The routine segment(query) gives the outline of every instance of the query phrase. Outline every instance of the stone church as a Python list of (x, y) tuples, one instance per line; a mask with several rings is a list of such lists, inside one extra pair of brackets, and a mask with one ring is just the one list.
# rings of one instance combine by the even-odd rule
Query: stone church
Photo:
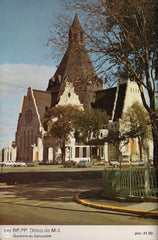
[[(47, 109), (56, 105), (61, 105), (72, 104), (77, 105), (83, 109), (88, 109), (92, 107), (105, 109), (110, 117), (109, 125), (104, 127), (101, 131), (101, 137), (105, 136), (109, 128), (117, 129), (123, 112), (136, 100), (141, 102), (140, 93), (136, 83), (128, 79), (119, 79), (117, 87), (107, 89), (103, 89), (103, 84), (102, 79), (98, 78), (88, 54), (85, 49), (84, 33), (76, 13), (73, 23), (69, 30), (69, 38), (68, 47), (53, 77), (49, 81), (46, 91), (35, 90), (30, 87), (28, 89), (27, 95), (23, 96), (19, 116), (16, 135), (17, 158), (16, 161), (24, 162), (39, 161), (50, 162), (52, 161), (57, 162), (60, 157), (60, 152), (56, 145), (55, 139), (45, 136), (45, 132), (42, 123), (42, 119)], [(74, 138), (72, 138), (66, 149), (66, 160), (70, 159), (77, 161), (84, 159), (90, 160), (90, 147), (86, 145), (77, 144)], [(99, 158), (107, 162), (115, 160), (117, 154), (114, 147), (106, 143), (95, 150), (95, 155), (99, 155)], [(132, 146), (130, 142), (123, 151), (123, 154), (130, 154), (132, 150), (136, 157), (139, 153), (138, 145), (136, 139)], [(152, 149), (150, 154), (152, 155)]]

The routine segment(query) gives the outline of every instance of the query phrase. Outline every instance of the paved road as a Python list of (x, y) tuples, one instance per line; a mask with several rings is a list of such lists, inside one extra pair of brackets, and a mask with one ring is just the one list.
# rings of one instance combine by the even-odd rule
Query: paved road
[(2, 173), (19, 172), (57, 172), (55, 171), (62, 172), (68, 172), (88, 171), (98, 171), (102, 170), (106, 168), (110, 169), (113, 168), (108, 165), (106, 166), (103, 165), (99, 166), (93, 166), (89, 168), (64, 168), (63, 165), (40, 165), (36, 167), (21, 167), (7, 166), (3, 167), (0, 169)]
[(96, 189), (100, 188), (101, 184), (101, 179), (90, 179), (86, 180), (72, 180), (52, 182), (33, 183), (25, 184), (20, 184), (12, 186), (8, 186), (3, 184), (0, 185), (0, 225), (15, 224), (26, 224), (33, 225), (31, 224), (58, 225), (157, 225), (157, 219), (142, 218), (134, 216), (121, 213), (110, 212), (105, 210), (99, 210), (90, 208), (79, 204), (74, 201), (75, 194), (81, 191), (86, 191), (92, 189)]

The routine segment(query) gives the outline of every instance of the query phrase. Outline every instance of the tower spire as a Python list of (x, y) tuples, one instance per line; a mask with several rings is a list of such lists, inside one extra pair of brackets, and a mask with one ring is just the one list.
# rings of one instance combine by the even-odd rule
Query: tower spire
[(71, 86), (66, 84), (67, 82), (71, 83), (73, 87), (75, 92), (78, 96), (81, 103), (85, 109), (91, 107), (91, 102), (94, 102), (95, 98), (95, 91), (102, 89), (102, 80), (98, 78), (95, 71), (91, 61), (86, 50), (84, 46), (84, 34), (83, 30), (79, 21), (77, 11), (74, 18), (74, 19), (69, 31), (69, 44), (67, 49), (52, 79), (50, 79), (49, 84), (47, 90), (52, 92), (52, 107), (58, 102), (60, 98), (66, 90), (65, 89)]
[(73, 44), (82, 45), (84, 46), (84, 33), (78, 18), (77, 10), (76, 8), (76, 12), (74, 20), (71, 27), (70, 26), (69, 35), (69, 46)]

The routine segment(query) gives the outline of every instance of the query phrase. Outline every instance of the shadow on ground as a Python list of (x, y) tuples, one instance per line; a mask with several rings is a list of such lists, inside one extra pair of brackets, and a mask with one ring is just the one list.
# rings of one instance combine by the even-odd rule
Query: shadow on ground
[(19, 184), (12, 186), (7, 186), (4, 188), (0, 190), (4, 192), (4, 193), (6, 197), (14, 194), (15, 198), (24, 198), (28, 200), (46, 201), (65, 202), (70, 202), (74, 201), (74, 196), (79, 192), (86, 191), (90, 191), (93, 189), (100, 189), (100, 188), (102, 184), (102, 180), (101, 179), (85, 180), (73, 180), (69, 179), (66, 181), (49, 182), (35, 183), (23, 184)]

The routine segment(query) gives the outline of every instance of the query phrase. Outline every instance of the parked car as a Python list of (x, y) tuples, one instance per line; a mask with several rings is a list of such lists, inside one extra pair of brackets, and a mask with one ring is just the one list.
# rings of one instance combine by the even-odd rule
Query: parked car
[(38, 162), (29, 162), (25, 165), (27, 165), (27, 167), (37, 167), (38, 166)]
[(123, 160), (125, 161), (121, 161), (121, 167), (129, 167), (130, 165), (130, 161), (128, 160)]
[(76, 162), (72, 160), (67, 160), (69, 161), (65, 161), (64, 166), (63, 164), (64, 168), (72, 167), (76, 167), (77, 165), (77, 163)]
[(42, 161), (37, 164), (39, 165), (53, 165), (53, 162), (52, 161), (44, 162), (46, 161)]
[(115, 160), (113, 160), (108, 164), (115, 168), (116, 167), (117, 167), (121, 164), (117, 161)]
[(26, 163), (24, 162), (15, 162), (14, 165), (14, 167), (25, 167), (26, 165)]
[(144, 162), (140, 160), (135, 160), (137, 161), (131, 161), (131, 165), (134, 166), (144, 166)]
[(105, 165), (105, 161), (101, 160), (96, 162), (95, 161), (94, 165), (97, 166)]
[(81, 160), (77, 165), (78, 168), (91, 167), (92, 165), (92, 163), (86, 160)]
[(14, 163), (12, 162), (2, 162), (1, 165), (4, 166), (14, 166)]
[(15, 167), (24, 167), (27, 165), (23, 162), (3, 162), (0, 164), (4, 166)]

